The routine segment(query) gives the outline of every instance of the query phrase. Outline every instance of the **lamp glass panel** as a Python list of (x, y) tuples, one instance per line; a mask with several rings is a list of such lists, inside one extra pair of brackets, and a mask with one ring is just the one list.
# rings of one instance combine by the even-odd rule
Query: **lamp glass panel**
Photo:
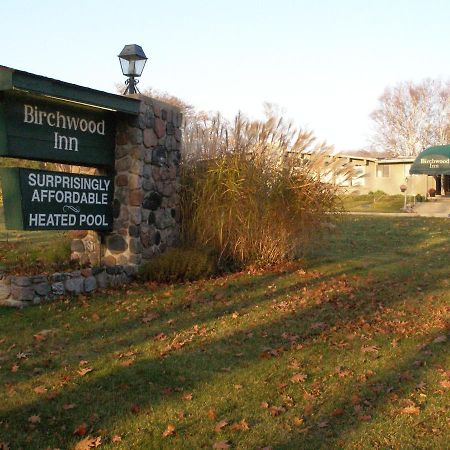
[(123, 58), (119, 58), (121, 66), (121, 68), (123, 75), (127, 76), (131, 75), (129, 73), (129, 61)]
[(142, 73), (147, 59), (141, 60), (119, 58), (123, 75), (128, 76), (134, 76), (139, 77)]
[(138, 77), (141, 76), (142, 73), (146, 62), (146, 59), (142, 59), (140, 60), (136, 60), (131, 62), (133, 67), (134, 75)]

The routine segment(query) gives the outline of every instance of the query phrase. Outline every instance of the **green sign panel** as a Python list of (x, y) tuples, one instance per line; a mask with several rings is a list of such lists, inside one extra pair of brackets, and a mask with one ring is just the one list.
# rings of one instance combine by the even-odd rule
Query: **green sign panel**
[(12, 91), (6, 91), (0, 95), (0, 156), (13, 157), (88, 166), (112, 166), (114, 162), (115, 134), (115, 117), (112, 112), (91, 107), (82, 104), (72, 103), (50, 97), (27, 95)]
[(428, 148), (419, 154), (411, 167), (410, 172), (412, 174), (422, 174), (435, 175), (450, 174), (450, 144), (445, 146), (437, 146)]
[(7, 229), (24, 230), (88, 230), (111, 231), (113, 223), (112, 203), (113, 199), (113, 178), (104, 176), (93, 176), (18, 168), (0, 169), (0, 174), (3, 191), (5, 211), (5, 220)]

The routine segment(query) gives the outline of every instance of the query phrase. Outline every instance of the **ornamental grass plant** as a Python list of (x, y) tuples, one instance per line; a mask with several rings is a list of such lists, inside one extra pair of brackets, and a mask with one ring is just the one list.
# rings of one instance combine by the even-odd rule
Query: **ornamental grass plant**
[(292, 123), (279, 116), (269, 107), (264, 121), (252, 121), (239, 114), (231, 124), (219, 116), (205, 118), (187, 127), (185, 134), (185, 152), (182, 170), (182, 230), (185, 244), (197, 248), (213, 248), (219, 257), (219, 262), (227, 262), (241, 267), (249, 265), (269, 265), (298, 256), (307, 243), (319, 236), (322, 223), (332, 219), (328, 214), (337, 211), (339, 203), (335, 181), (349, 176), (350, 169), (338, 161), (328, 158), (331, 148), (324, 143), (318, 143), (311, 131), (295, 129)]

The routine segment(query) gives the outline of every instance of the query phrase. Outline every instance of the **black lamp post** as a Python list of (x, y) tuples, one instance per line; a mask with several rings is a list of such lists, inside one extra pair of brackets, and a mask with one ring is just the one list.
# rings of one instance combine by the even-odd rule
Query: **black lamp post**
[(137, 85), (139, 81), (135, 79), (140, 77), (143, 71), (147, 58), (141, 46), (134, 44), (126, 45), (118, 56), (120, 62), (123, 75), (127, 76), (128, 78), (125, 83), (127, 87), (123, 94), (134, 94), (138, 92)]

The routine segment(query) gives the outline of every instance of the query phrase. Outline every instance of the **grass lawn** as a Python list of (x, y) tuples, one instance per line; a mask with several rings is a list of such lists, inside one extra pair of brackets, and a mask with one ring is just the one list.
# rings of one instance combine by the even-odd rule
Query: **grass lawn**
[(301, 262), (268, 271), (235, 274), (209, 281), (174, 286), (139, 285), (90, 297), (63, 300), (24, 310), (0, 309), (0, 442), (9, 443), (11, 449), (90, 448), (98, 445), (103, 449), (264, 449), (445, 449), (449, 444), (450, 366), (449, 222), (444, 219), (365, 217), (347, 216), (321, 239), (316, 249)]
[(55, 231), (34, 231), (34, 232), (6, 230), (4, 222), (4, 212), (2, 207), (0, 207), (0, 271), (4, 270), (15, 273), (36, 273), (61, 270), (65, 262), (69, 260), (70, 256), (70, 240), (65, 232)]
[[(404, 195), (389, 195), (377, 192), (373, 194), (359, 195), (347, 195), (342, 198), (344, 208), (348, 211), (353, 212), (393, 212), (397, 213), (404, 212), (402, 209), (404, 206)], [(412, 198), (410, 197), (408, 201)]]

